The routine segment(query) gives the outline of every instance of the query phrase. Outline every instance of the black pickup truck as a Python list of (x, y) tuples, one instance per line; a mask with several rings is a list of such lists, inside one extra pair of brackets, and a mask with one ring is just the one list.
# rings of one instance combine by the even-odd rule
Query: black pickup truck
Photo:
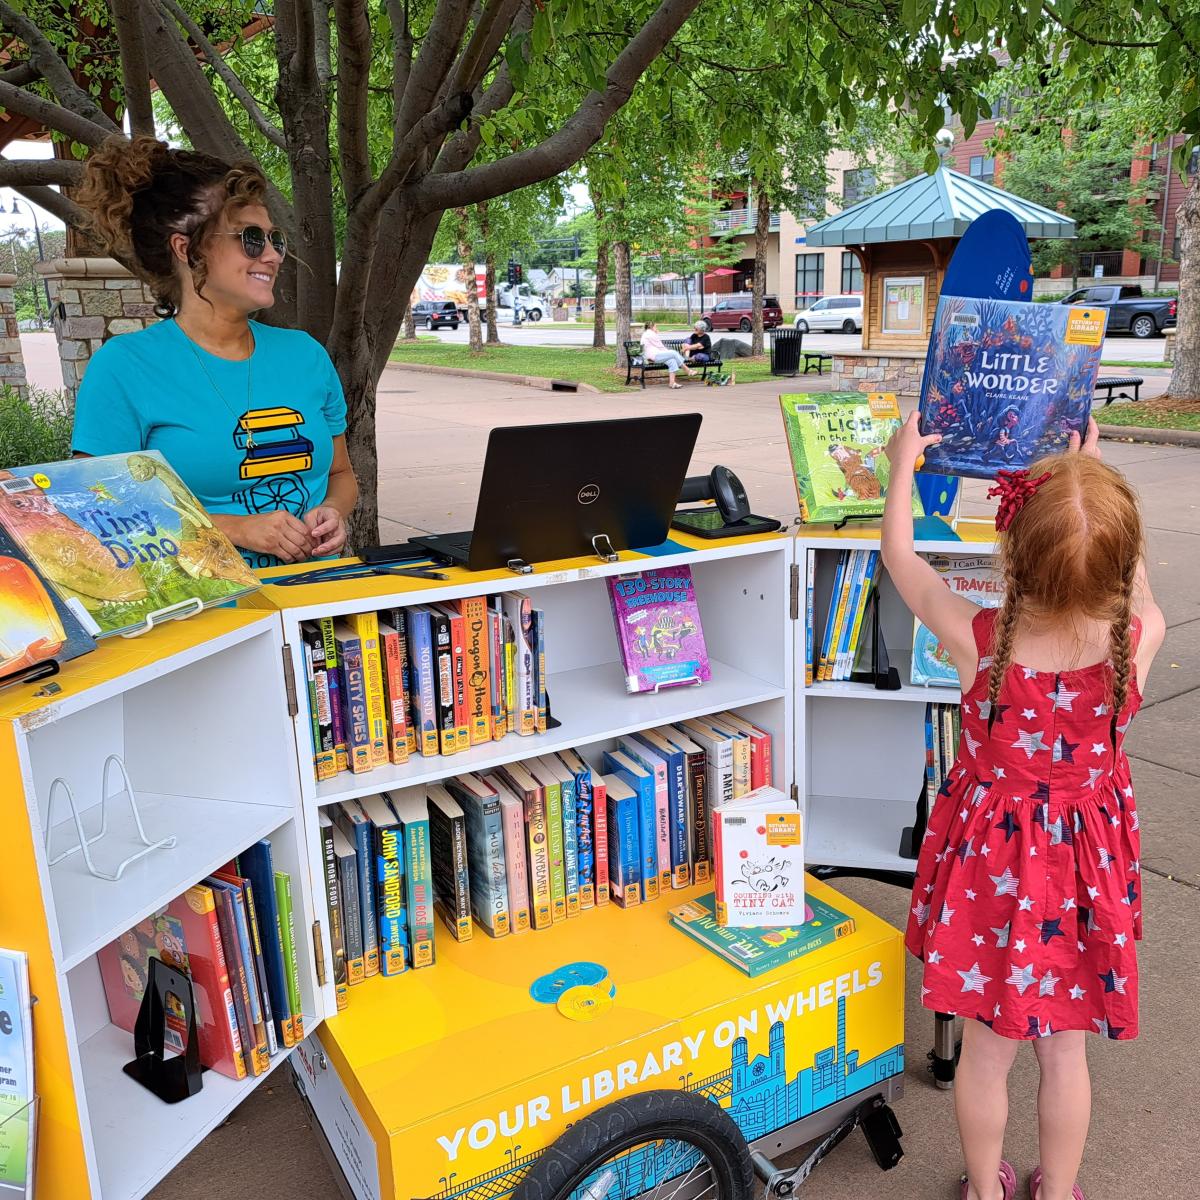
[(1071, 293), (1060, 303), (1104, 307), (1108, 312), (1106, 333), (1111, 334), (1128, 332), (1141, 339), (1149, 338), (1176, 324), (1177, 302), (1174, 298), (1144, 296), (1140, 285), (1090, 285)]

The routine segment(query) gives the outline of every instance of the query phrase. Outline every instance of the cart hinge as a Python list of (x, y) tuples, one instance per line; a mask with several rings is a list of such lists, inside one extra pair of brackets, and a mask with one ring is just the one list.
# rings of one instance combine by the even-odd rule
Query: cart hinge
[(295, 717), (298, 712), (298, 702), (291, 655), (290, 645), (285, 642), (282, 647), (282, 658), (284, 682), (286, 694), (288, 715)]
[(792, 782), (790, 786), (790, 790), (789, 792), (790, 798), (798, 803), (799, 801), (799, 794), (797, 782)]
[(326, 982), (326, 975), (323, 942), (322, 924), (320, 920), (314, 920), (312, 927), (312, 934), (318, 984), (324, 986)]
[(789, 590), (789, 601), (790, 617), (793, 621), (799, 618), (799, 565), (794, 563), (790, 565)]

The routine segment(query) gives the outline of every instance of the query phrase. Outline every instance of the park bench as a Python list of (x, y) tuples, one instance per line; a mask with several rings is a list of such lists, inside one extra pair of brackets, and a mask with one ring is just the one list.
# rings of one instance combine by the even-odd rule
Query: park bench
[[(657, 361), (647, 361), (644, 355), (639, 341), (628, 340), (623, 343), (627, 361), (627, 374), (625, 385), (630, 385), (635, 371), (639, 372), (641, 386), (645, 388), (645, 375), (647, 371), (666, 370), (666, 363)], [(721, 357), (714, 350), (707, 364), (694, 364), (700, 368), (702, 380), (707, 378), (707, 372), (711, 369), (718, 371), (723, 365)], [(663, 339), (665, 347), (678, 351), (682, 356), (682, 348), (687, 339), (683, 338)]]
[(823, 374), (823, 369), (826, 361), (832, 362), (833, 354), (826, 352), (801, 350), (801, 355), (804, 361), (804, 368), (802, 373), (807, 374), (814, 368), (819, 376)]
[[(1140, 399), (1139, 392), (1140, 387), (1144, 381), (1143, 377), (1129, 376), (1114, 376), (1112, 377), (1101, 377), (1096, 380), (1095, 391), (1098, 395), (1103, 389), (1107, 393), (1104, 402), (1105, 407), (1115, 399), (1124, 399), (1136, 402)], [(1114, 395), (1117, 389), (1128, 389), (1133, 388), (1132, 395), (1126, 390)]]

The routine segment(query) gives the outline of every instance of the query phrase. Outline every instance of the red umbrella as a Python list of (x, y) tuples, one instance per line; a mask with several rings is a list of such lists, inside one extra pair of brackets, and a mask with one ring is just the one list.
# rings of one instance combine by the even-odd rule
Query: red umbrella
[(733, 276), (739, 273), (736, 269), (724, 267), (721, 267), (705, 274), (706, 278)]

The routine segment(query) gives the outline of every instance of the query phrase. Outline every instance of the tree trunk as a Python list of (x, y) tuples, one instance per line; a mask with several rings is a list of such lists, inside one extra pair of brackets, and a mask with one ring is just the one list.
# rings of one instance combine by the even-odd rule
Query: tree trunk
[(349, 354), (339, 355), (337, 365), (350, 417), (346, 431), (347, 449), (359, 486), (359, 500), (349, 520), (349, 543), (345, 554), (356, 553), (379, 542), (378, 478), (378, 457), (376, 435), (376, 399), (377, 379), (366, 337), (360, 331)]
[(405, 311), (403, 321), (403, 336), (405, 340), (415, 341), (417, 336), (414, 316), (410, 302)]
[(457, 233), (457, 246), (464, 276), (464, 286), (467, 298), (467, 307), (469, 330), (469, 348), (472, 353), (482, 352), (483, 348), (473, 247), (471, 243), (468, 213), (466, 208), (455, 209), (458, 222)]
[(485, 293), (486, 315), (486, 342), (490, 345), (500, 345), (497, 322), (497, 296), (495, 266), (495, 254), (490, 239), (490, 220), (488, 203), (484, 202), (477, 206), (479, 212), (481, 239), (485, 247)]
[(1176, 214), (1176, 227), (1180, 242), (1179, 265), (1179, 291), (1177, 309), (1177, 331), (1175, 337), (1174, 364), (1168, 390), (1171, 399), (1188, 401), (1200, 405), (1200, 173), (1193, 176), (1187, 193)]
[(751, 185), (757, 194), (755, 234), (755, 261), (752, 300), (752, 332), (751, 353), (756, 356), (764, 353), (763, 315), (766, 281), (766, 261), (771, 207), (769, 195), (763, 187)]
[(618, 367), (624, 367), (626, 363), (624, 342), (630, 338), (630, 329), (632, 314), (632, 302), (630, 268), (630, 245), (628, 241), (619, 240), (613, 242), (615, 275), (616, 345), (615, 362)]
[(606, 300), (608, 287), (610, 242), (606, 237), (598, 237), (594, 290), (593, 348), (604, 349), (606, 345)]

